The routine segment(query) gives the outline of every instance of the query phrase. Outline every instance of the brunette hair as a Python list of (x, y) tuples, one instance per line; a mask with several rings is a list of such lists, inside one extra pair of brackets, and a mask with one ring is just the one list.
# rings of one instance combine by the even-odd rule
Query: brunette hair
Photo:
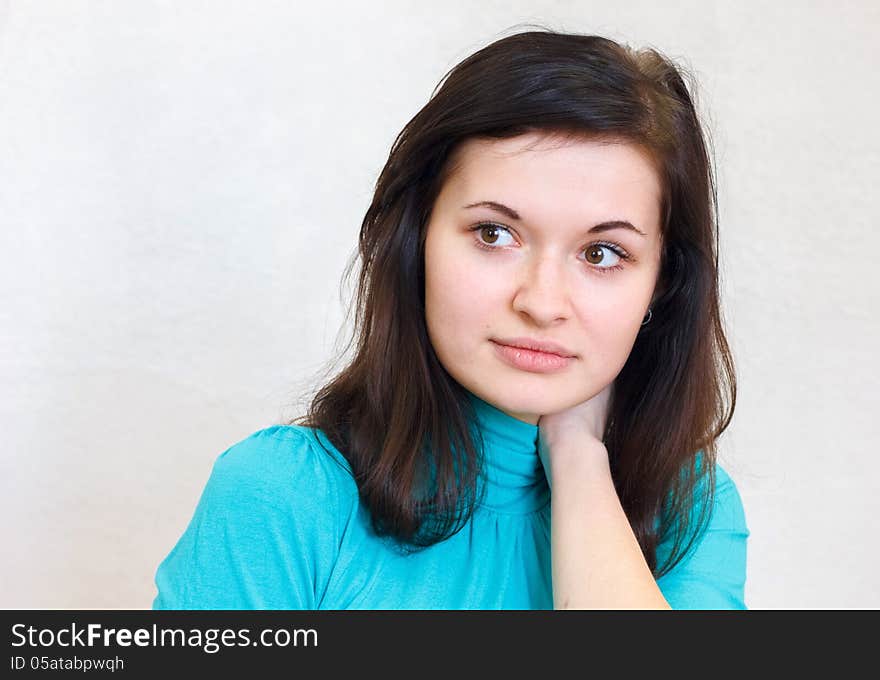
[[(467, 391), (447, 373), (431, 346), (426, 328), (424, 300), (424, 240), (430, 211), (449, 171), (452, 152), (467, 138), (506, 138), (537, 130), (633, 144), (649, 153), (662, 183), (662, 261), (649, 324), (643, 326), (615, 383), (604, 438), (618, 495), (648, 564), (657, 578), (682, 559), (707, 521), (713, 501), (716, 441), (732, 419), (737, 391), (733, 361), (724, 332), (719, 301), (717, 198), (708, 145), (686, 82), (695, 90), (694, 76), (653, 48), (635, 49), (603, 37), (538, 30), (504, 37), (472, 54), (448, 72), (425, 105), (406, 125), (394, 142), (361, 227), (358, 248), (361, 264), (355, 303), (355, 353), (349, 364), (315, 394), (305, 415), (290, 422), (320, 429), (350, 463), (363, 502), (370, 510), (374, 532), (414, 551), (450, 537), (469, 519), (477, 502), (482, 446)], [(657, 545), (668, 537), (674, 546), (664, 565), (657, 565)]]

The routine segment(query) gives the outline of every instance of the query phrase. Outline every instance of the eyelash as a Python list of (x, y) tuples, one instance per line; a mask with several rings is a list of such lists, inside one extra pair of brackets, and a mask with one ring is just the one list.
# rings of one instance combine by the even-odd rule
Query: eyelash
[[(500, 248), (483, 243), (479, 238), (479, 231), (485, 228), (490, 227), (501, 229), (510, 233), (510, 230), (502, 225), (490, 222), (482, 222), (470, 228), (470, 230), (474, 235), (474, 240), (476, 245), (481, 248), (488, 251), (494, 251)], [(621, 261), (627, 261), (631, 260), (631, 256), (618, 244), (606, 241), (598, 241), (590, 244), (585, 248), (597, 246), (606, 247), (620, 257)], [(591, 266), (591, 268), (598, 271), (603, 275), (624, 268), (623, 264), (618, 264), (608, 267)]]

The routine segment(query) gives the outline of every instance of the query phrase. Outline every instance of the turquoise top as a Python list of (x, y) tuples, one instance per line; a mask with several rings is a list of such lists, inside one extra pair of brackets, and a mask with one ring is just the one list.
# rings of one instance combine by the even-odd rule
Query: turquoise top
[[(347, 462), (320, 430), (294, 425), (269, 427), (253, 434), (220, 454), (187, 529), (157, 570), (154, 609), (552, 609), (550, 530), (550, 491), (537, 450), (538, 427), (515, 418), (472, 395), (485, 445), (485, 498), (466, 525), (452, 537), (409, 556), (393, 548), (388, 537), (378, 537), (371, 531), (368, 510), (362, 505)], [(732, 480), (718, 467), (714, 513), (707, 531), (682, 563), (657, 583), (672, 608), (707, 609), (744, 608), (747, 529), (740, 497)], [(670, 548), (660, 544), (658, 559)]]

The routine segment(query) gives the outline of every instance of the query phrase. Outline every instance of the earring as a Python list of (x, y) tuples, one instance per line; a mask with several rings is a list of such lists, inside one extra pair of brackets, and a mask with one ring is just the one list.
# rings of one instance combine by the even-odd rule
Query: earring
[(643, 321), (640, 325), (644, 326), (651, 322), (652, 316), (652, 311), (649, 307), (648, 312)]

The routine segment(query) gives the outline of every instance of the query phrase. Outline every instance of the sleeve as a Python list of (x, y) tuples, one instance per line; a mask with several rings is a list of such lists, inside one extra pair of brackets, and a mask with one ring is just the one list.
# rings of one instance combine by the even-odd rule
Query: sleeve
[[(721, 467), (716, 465), (716, 485), (714, 501), (709, 522), (686, 555), (672, 570), (658, 579), (657, 583), (670, 606), (674, 609), (746, 609), (744, 594), (746, 575), (746, 545), (749, 534), (741, 498), (733, 481)], [(660, 543), (657, 552), (658, 564), (667, 557), (672, 548), (671, 540)]]
[(157, 592), (152, 609), (317, 609), (338, 552), (340, 530), (339, 469), (297, 426), (278, 426), (257, 432), (219, 455), (191, 520), (182, 536), (157, 569), (155, 581)]

